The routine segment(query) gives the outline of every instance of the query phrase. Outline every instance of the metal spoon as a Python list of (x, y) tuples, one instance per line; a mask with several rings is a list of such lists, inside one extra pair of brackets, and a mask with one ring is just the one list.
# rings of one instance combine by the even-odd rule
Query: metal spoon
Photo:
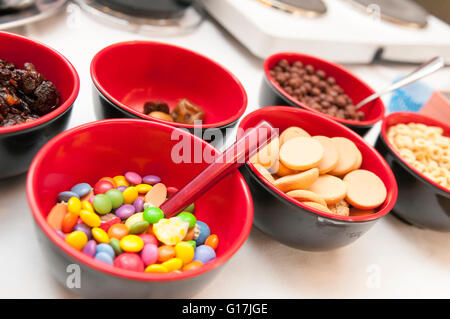
[(21, 10), (26, 8), (34, 4), (35, 0), (0, 0), (0, 10)]
[(379, 91), (371, 95), (360, 102), (356, 105), (356, 109), (358, 109), (369, 102), (376, 99), (385, 94), (393, 91), (414, 82), (427, 76), (442, 68), (445, 64), (444, 59), (438, 55), (420, 66), (415, 70), (409, 74), (398, 81)]

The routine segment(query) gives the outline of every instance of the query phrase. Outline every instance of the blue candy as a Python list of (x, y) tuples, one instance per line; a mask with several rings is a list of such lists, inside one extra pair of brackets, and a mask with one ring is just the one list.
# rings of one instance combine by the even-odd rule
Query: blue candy
[(113, 265), (113, 259), (108, 253), (104, 252), (100, 252), (95, 255), (95, 259), (102, 261), (111, 265)]
[(92, 188), (89, 184), (85, 183), (79, 183), (72, 187), (71, 192), (73, 192), (79, 195), (79, 197), (82, 197), (88, 194), (92, 189)]
[(202, 245), (210, 235), (210, 230), (209, 226), (205, 223), (200, 221), (197, 221), (196, 224), (198, 225), (199, 229), (199, 235), (197, 239), (195, 239), (197, 246)]
[(110, 245), (105, 243), (100, 243), (102, 244), (98, 244), (96, 248), (96, 254), (102, 253), (106, 253), (107, 254), (113, 259), (115, 256), (114, 250), (113, 249)]
[(200, 261), (204, 264), (216, 258), (216, 254), (214, 250), (214, 249), (207, 245), (201, 245), (196, 248), (193, 260), (195, 261), (196, 260)]
[(60, 193), (59, 193), (57, 197), (57, 201), (60, 202), (68, 202), (69, 199), (73, 197), (75, 197), (79, 199), (80, 197), (77, 193), (70, 191), (65, 191)]

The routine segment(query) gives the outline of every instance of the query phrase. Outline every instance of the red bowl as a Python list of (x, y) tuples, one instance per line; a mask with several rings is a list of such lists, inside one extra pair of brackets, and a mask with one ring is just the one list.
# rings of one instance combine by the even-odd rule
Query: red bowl
[(109, 117), (130, 117), (139, 118), (183, 128), (193, 129), (194, 125), (170, 122), (154, 118), (142, 113), (144, 102), (161, 100), (167, 102), (172, 110), (180, 99), (185, 98), (202, 107), (205, 111), (205, 116), (203, 128), (223, 128), (235, 125), (237, 120), (244, 114), (247, 104), (247, 95), (242, 85), (236, 77), (223, 67), (206, 57), (195, 52), (179, 47), (163, 43), (144, 41), (130, 41), (110, 45), (96, 54), (91, 63), (91, 77), (103, 103), (97, 103), (97, 116), (102, 118)]
[(300, 107), (309, 111), (315, 112), (347, 126), (362, 136), (376, 123), (384, 117), (385, 111), (385, 107), (381, 99), (377, 99), (361, 107), (359, 110), (365, 114), (365, 121), (358, 121), (343, 119), (339, 119), (318, 111), (300, 102), (283, 90), (283, 89), (270, 74), (270, 71), (280, 60), (285, 59), (291, 63), (297, 61), (301, 61), (304, 65), (311, 64), (316, 69), (320, 69), (326, 72), (327, 76), (332, 76), (336, 79), (336, 83), (341, 86), (344, 91), (353, 101), (356, 104), (375, 92), (375, 91), (355, 75), (342, 66), (338, 64), (315, 57), (299, 53), (283, 52), (271, 56), (266, 59), (264, 63), (264, 71), (265, 75), (260, 93), (260, 103), (262, 106), (273, 105), (281, 105), (286, 103), (290, 106)]
[(404, 221), (415, 226), (440, 231), (450, 231), (450, 191), (425, 176), (419, 171), (406, 162), (394, 148), (387, 138), (388, 129), (392, 126), (397, 124), (420, 123), (430, 126), (438, 126), (444, 129), (444, 136), (450, 136), (450, 126), (447, 124), (417, 113), (407, 112), (396, 112), (388, 115), (383, 121), (381, 132), (377, 140), (376, 145), (377, 150), (385, 157), (392, 169), (397, 179), (399, 190), (398, 200), (393, 210), (394, 214)]
[[(255, 217), (254, 222), (257, 227), (270, 236), (287, 245), (304, 250), (329, 250), (345, 246), (353, 242), (373, 226), (375, 222), (392, 210), (397, 198), (397, 185), (393, 174), (388, 165), (375, 149), (369, 145), (358, 135), (349, 129), (324, 116), (311, 112), (290, 107), (273, 106), (262, 108), (247, 115), (240, 123), (239, 128), (245, 130), (254, 126), (262, 120), (266, 120), (281, 131), (291, 126), (299, 126), (312, 135), (324, 135), (330, 137), (340, 136), (348, 138), (354, 142), (363, 155), (362, 169), (366, 169), (376, 174), (384, 183), (387, 189), (387, 197), (383, 205), (378, 208), (376, 213), (366, 216), (345, 216), (331, 215), (308, 207), (288, 196), (270, 183), (250, 164), (245, 165), (242, 171), (252, 193), (255, 209)], [(242, 133), (242, 130), (238, 130), (238, 139)]]
[(37, 226), (39, 239), (51, 269), (57, 280), (65, 285), (68, 274), (66, 270), (69, 264), (78, 264), (81, 269), (81, 287), (72, 289), (74, 293), (89, 297), (188, 297), (196, 293), (215, 275), (217, 271), (241, 246), (249, 235), (253, 218), (253, 206), (249, 190), (241, 174), (237, 171), (226, 177), (195, 202), (197, 218), (209, 224), (212, 232), (218, 235), (220, 242), (217, 252), (217, 259), (196, 270), (179, 273), (157, 274), (145, 273), (123, 270), (94, 259), (71, 247), (46, 223), (46, 216), (54, 204), (57, 194), (80, 182), (87, 182), (92, 185), (102, 177), (121, 174), (125, 171), (130, 170), (143, 174), (155, 174), (160, 176), (166, 185), (180, 188), (201, 172), (208, 164), (204, 162), (195, 164), (185, 163), (175, 164), (171, 158), (171, 150), (179, 141), (170, 139), (174, 129), (192, 144), (199, 143), (203, 149), (214, 152), (213, 146), (185, 131), (163, 124), (141, 120), (117, 119), (89, 123), (64, 132), (47, 143), (37, 155), (30, 168), (27, 181), (27, 194), (30, 207)]
[(13, 33), (0, 32), (0, 44), (1, 50), (0, 59), (14, 63), (18, 68), (23, 68), (24, 63), (29, 62), (34, 64), (38, 72), (42, 74), (49, 80), (54, 83), (61, 95), (61, 105), (51, 112), (35, 120), (20, 124), (6, 127), (0, 127), (0, 178), (4, 178), (17, 175), (26, 172), (35, 154), (47, 141), (60, 132), (64, 130), (68, 123), (72, 106), (78, 94), (80, 83), (78, 75), (75, 69), (69, 61), (57, 51), (41, 43)]

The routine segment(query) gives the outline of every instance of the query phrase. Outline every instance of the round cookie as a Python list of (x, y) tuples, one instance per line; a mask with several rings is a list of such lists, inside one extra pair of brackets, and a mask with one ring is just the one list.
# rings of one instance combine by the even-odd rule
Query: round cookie
[(329, 137), (323, 136), (314, 136), (313, 138), (320, 142), (324, 149), (324, 155), (322, 159), (319, 163), (317, 167), (320, 174), (325, 174), (331, 171), (336, 167), (338, 163), (339, 155), (336, 147)]
[(301, 203), (307, 206), (318, 210), (329, 214), (333, 214), (332, 213), (328, 208), (328, 207), (321, 205), (315, 202), (308, 202), (306, 201)]
[(373, 209), (381, 205), (386, 200), (387, 192), (385, 185), (379, 177), (368, 170), (360, 169), (349, 173), (344, 177), (344, 181), (347, 185), (347, 192), (346, 199), (348, 203), (357, 208), (362, 209)]
[(306, 137), (297, 137), (287, 141), (281, 146), (279, 156), (281, 161), (283, 165), (290, 169), (295, 170), (306, 170), (317, 166), (322, 159), (324, 154), (324, 150), (320, 142), (312, 138)]
[(279, 178), (273, 184), (279, 189), (284, 192), (288, 192), (294, 190), (303, 189), (307, 189), (317, 180), (319, 176), (319, 172), (317, 168), (314, 168), (307, 171)]
[(356, 166), (358, 159), (358, 153), (359, 151), (354, 143), (350, 140), (346, 138), (340, 137), (334, 137), (330, 139), (336, 147), (339, 155), (339, 157), (337, 165), (334, 169), (329, 172), (330, 174), (340, 176), (345, 174), (349, 172)]
[(307, 190), (294, 190), (287, 193), (286, 194), (291, 197), (301, 202), (305, 201), (310, 202), (315, 202), (326, 207), (327, 205), (325, 201), (325, 200), (315, 193)]
[(278, 160), (277, 168), (275, 174), (281, 177), (294, 174), (298, 172), (294, 170), (292, 170), (286, 167), (279, 161)]
[(294, 126), (286, 129), (281, 133), (280, 138), (280, 143), (281, 145), (285, 143), (287, 141), (296, 137), (310, 137), (310, 134), (308, 133), (304, 130), (299, 127)]
[(347, 187), (345, 183), (340, 178), (330, 175), (325, 174), (320, 176), (310, 187), (309, 190), (315, 193), (323, 198), (327, 204), (334, 204), (344, 199), (346, 195), (347, 191)]
[(258, 163), (253, 163), (253, 165), (268, 181), (273, 184), (275, 182), (275, 178), (270, 174), (268, 170)]
[(271, 140), (268, 144), (258, 151), (258, 153), (253, 156), (250, 160), (251, 163), (258, 163), (267, 169), (270, 169), (277, 163), (279, 154), (279, 150), (280, 146), (279, 139), (277, 136), (276, 138)]

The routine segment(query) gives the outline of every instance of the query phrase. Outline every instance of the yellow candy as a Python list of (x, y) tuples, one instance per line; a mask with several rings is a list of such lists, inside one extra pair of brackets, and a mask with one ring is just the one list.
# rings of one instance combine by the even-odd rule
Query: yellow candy
[(163, 242), (166, 245), (175, 245), (183, 240), (188, 230), (189, 224), (176, 217), (168, 219), (160, 219), (157, 223), (153, 224), (153, 232), (159, 241)]
[(95, 212), (93, 206), (90, 201), (86, 200), (85, 200), (81, 202), (81, 209), (84, 210), (94, 213)]
[(126, 220), (125, 225), (130, 229), (132, 225), (134, 225), (136, 223), (144, 220), (142, 211), (141, 213), (136, 213), (131, 216)]
[(79, 215), (81, 208), (81, 202), (77, 197), (74, 197), (70, 198), (67, 204), (68, 211), (69, 211), (77, 215)]
[(81, 210), (80, 215), (81, 220), (88, 226), (93, 227), (99, 227), (101, 224), (101, 220), (99, 216), (95, 213), (87, 210)]
[(133, 203), (138, 197), (138, 192), (136, 188), (137, 187), (130, 187), (126, 188), (123, 192), (124, 203), (127, 204), (133, 204)]
[(179, 258), (172, 258), (166, 261), (161, 264), (163, 266), (170, 272), (178, 270), (183, 266), (183, 261)]
[(182, 260), (183, 264), (185, 265), (192, 261), (193, 260), (195, 251), (193, 246), (190, 244), (186, 242), (179, 242), (175, 247), (176, 257)]
[(115, 187), (124, 186), (128, 187), (130, 185), (124, 176), (120, 175), (121, 176), (117, 176), (113, 177), (114, 181), (115, 181), (117, 186)]
[(83, 232), (79, 231), (74, 231), (67, 235), (67, 236), (65, 240), (66, 242), (67, 243), (74, 248), (80, 250), (85, 246), (88, 240), (88, 239), (87, 235)]
[(110, 240), (109, 236), (108, 235), (103, 229), (95, 227), (91, 230), (93, 238), (99, 243), (104, 243), (109, 244)]
[(138, 192), (138, 193), (142, 194), (146, 194), (152, 187), (151, 185), (147, 184), (138, 184), (140, 185), (136, 185), (135, 187)]
[(138, 252), (142, 250), (144, 245), (144, 241), (139, 237), (135, 235), (128, 235), (123, 237), (120, 241), (120, 246), (123, 251), (130, 252)]
[(149, 265), (145, 270), (145, 272), (156, 273), (167, 273), (168, 271), (168, 269), (167, 268), (160, 264), (151, 264), (153, 265)]

